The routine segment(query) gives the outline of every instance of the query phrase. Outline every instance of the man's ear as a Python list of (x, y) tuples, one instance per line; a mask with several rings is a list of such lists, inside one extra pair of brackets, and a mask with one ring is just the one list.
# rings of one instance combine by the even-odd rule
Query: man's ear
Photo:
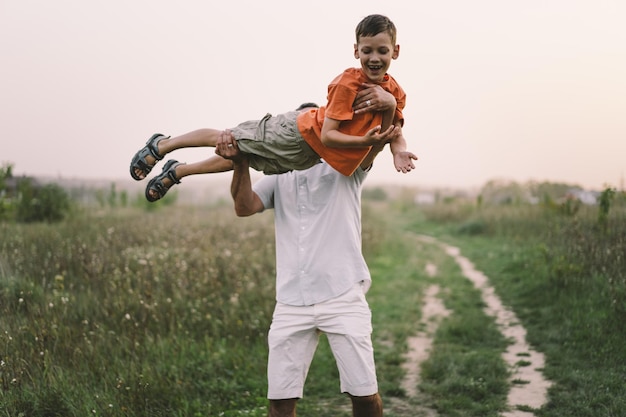
[(355, 43), (354, 46), (354, 57), (357, 59), (359, 59), (358, 46), (359, 45)]
[(392, 55), (392, 59), (396, 60), (399, 56), (400, 50), (400, 45), (395, 45), (394, 48)]

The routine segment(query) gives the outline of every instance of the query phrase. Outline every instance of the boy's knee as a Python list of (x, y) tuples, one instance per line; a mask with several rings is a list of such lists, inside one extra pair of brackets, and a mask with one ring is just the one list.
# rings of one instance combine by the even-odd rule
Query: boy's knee
[(382, 400), (379, 394), (377, 393), (372, 395), (366, 396), (355, 396), (349, 395), (352, 401), (353, 409), (353, 417), (382, 417)]

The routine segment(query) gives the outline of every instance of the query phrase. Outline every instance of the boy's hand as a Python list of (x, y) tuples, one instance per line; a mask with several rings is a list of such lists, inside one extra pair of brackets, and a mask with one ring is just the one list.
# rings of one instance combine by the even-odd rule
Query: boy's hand
[(394, 163), (395, 168), (398, 172), (407, 173), (416, 167), (415, 166), (412, 160), (418, 160), (417, 156), (410, 152), (406, 151), (402, 151), (397, 153), (393, 155)]
[(390, 142), (400, 135), (401, 131), (400, 127), (392, 125), (385, 131), (380, 133), (381, 126), (377, 126), (373, 128), (366, 133), (363, 138), (364, 144), (366, 146), (374, 146), (383, 145)]
[(392, 109), (395, 110), (397, 103), (395, 97), (390, 93), (383, 89), (380, 85), (377, 84), (363, 83), (363, 89), (358, 92), (353, 105), (353, 111), (357, 114), (368, 112), (372, 112), (383, 111)]

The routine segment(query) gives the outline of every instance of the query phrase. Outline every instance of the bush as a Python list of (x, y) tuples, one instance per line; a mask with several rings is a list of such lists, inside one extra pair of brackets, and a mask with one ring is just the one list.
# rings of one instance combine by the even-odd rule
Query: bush
[(64, 189), (55, 184), (49, 184), (39, 187), (34, 187), (31, 180), (27, 179), (20, 182), (19, 186), (21, 198), (18, 203), (16, 217), (19, 222), (56, 222), (64, 219), (70, 208), (70, 200), (68, 195)]

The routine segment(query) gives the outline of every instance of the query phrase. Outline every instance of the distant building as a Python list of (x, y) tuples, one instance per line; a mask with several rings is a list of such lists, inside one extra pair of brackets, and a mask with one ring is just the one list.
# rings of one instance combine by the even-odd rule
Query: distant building
[(590, 191), (581, 189), (570, 189), (566, 197), (574, 198), (578, 200), (582, 203), (586, 205), (593, 205), (597, 204), (597, 201), (600, 193), (594, 191)]
[(415, 204), (420, 205), (430, 205), (435, 204), (436, 200), (436, 196), (435, 193), (431, 192), (418, 192), (415, 197), (414, 200)]

